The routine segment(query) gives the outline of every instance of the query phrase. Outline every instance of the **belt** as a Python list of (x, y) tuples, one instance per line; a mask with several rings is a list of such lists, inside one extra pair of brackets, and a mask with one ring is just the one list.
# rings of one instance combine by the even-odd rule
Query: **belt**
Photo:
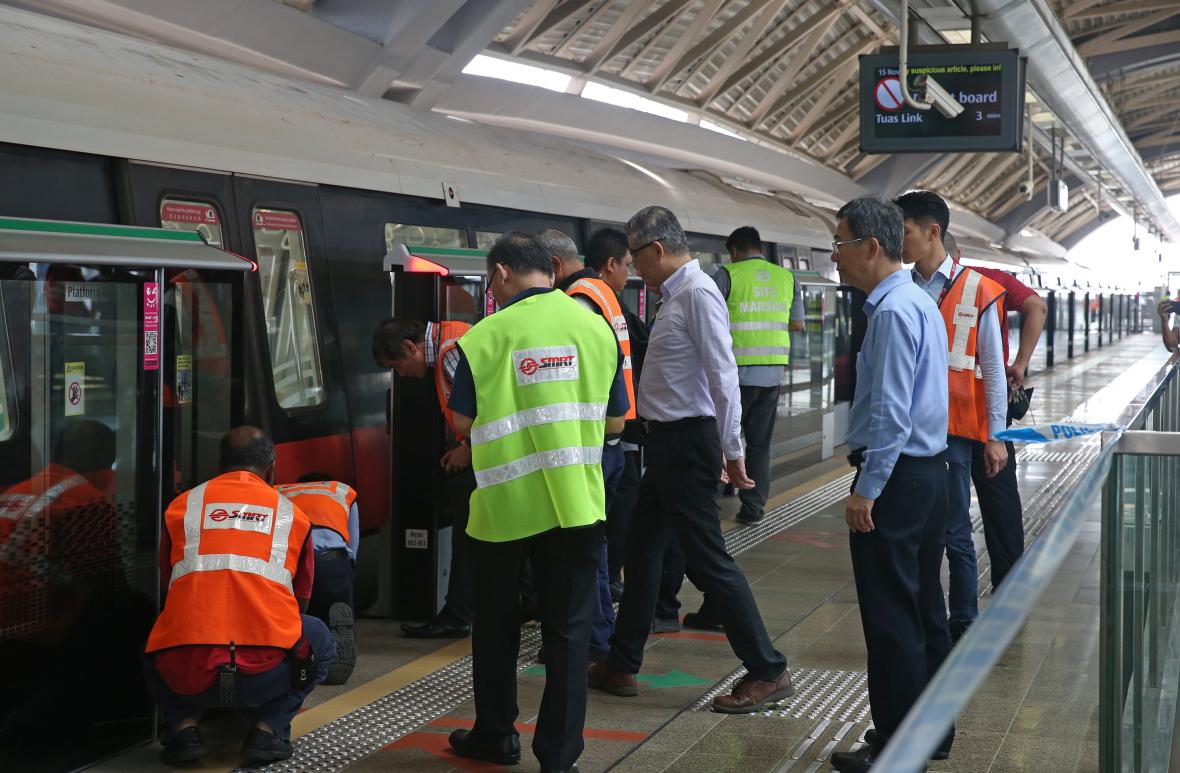
[(660, 421), (644, 419), (639, 420), (646, 434), (653, 434), (660, 432), (678, 429), (706, 422), (715, 421), (715, 417), (709, 416), (696, 416), (683, 418), (670, 421)]
[[(899, 454), (898, 460), (895, 464), (895, 470), (898, 463), (922, 464), (945, 463), (945, 454), (941, 453), (931, 457), (920, 457), (903, 454)], [(864, 461), (864, 451), (867, 450), (863, 448), (854, 450), (850, 453), (846, 457), (850, 466), (858, 468), (862, 466)]]

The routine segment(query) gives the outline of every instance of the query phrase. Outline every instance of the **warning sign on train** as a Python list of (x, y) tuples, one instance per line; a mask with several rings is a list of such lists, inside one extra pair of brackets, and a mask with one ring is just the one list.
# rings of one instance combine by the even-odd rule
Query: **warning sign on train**
[(64, 367), (65, 408), (64, 415), (68, 417), (85, 415), (85, 362), (65, 362)]
[(169, 223), (183, 223), (219, 225), (219, 218), (215, 208), (209, 205), (190, 203), (164, 202), (161, 208), (161, 221)]
[(300, 219), (296, 213), (272, 210), (256, 210), (253, 219), (255, 230), (277, 230), (300, 231), (301, 227)]
[(900, 80), (896, 77), (886, 77), (878, 81), (875, 90), (875, 99), (877, 107), (886, 111), (893, 112), (901, 109), (903, 102)]

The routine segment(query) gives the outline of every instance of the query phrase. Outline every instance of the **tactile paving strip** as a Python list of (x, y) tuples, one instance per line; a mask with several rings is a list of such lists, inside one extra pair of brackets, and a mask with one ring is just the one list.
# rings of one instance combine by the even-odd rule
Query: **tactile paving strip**
[[(840, 671), (819, 669), (795, 668), (791, 673), (796, 692), (792, 697), (747, 716), (785, 718), (806, 718), (836, 722), (867, 722), (869, 718), (866, 671)], [(692, 705), (694, 712), (708, 710), (714, 697), (730, 692), (734, 683), (746, 673), (745, 668), (740, 668), (713, 688)]]
[[(261, 768), (239, 769), (240, 773), (262, 770), (286, 773), (332, 773), (383, 748), (430, 721), (471, 700), (471, 656), (467, 656), (301, 737), (295, 745), (295, 753), (290, 759)], [(522, 628), (518, 671), (534, 665), (541, 638), (539, 626), (529, 625)]]

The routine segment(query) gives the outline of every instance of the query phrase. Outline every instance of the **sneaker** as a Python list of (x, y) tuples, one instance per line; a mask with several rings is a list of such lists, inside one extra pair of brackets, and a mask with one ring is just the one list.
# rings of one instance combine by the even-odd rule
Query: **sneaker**
[(669, 619), (663, 619), (655, 618), (652, 623), (651, 632), (656, 634), (663, 633), (676, 633), (682, 631), (682, 626), (680, 620), (675, 618)]
[(207, 750), (199, 727), (194, 725), (180, 730), (172, 734), (165, 743), (161, 756), (162, 763), (171, 766), (197, 761), (206, 755)]
[(292, 742), (280, 738), (276, 735), (255, 727), (250, 730), (244, 741), (241, 752), (244, 760), (251, 763), (268, 763), (287, 759), (291, 757), (293, 752)]
[(335, 685), (345, 684), (354, 670), (357, 658), (354, 614), (351, 606), (344, 602), (338, 602), (331, 605), (329, 612), (329, 628), (335, 640), (337, 648), (337, 657), (329, 666), (325, 683)]

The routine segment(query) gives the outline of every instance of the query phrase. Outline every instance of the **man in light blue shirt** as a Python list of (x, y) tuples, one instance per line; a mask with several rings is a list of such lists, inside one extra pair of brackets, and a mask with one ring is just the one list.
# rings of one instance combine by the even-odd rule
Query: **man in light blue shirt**
[[(976, 448), (982, 445), (986, 476), (993, 478), (1008, 464), (1008, 448), (994, 436), (1005, 429), (1008, 409), (1007, 382), (1001, 334), (1001, 316), (994, 307), (1003, 301), (1003, 288), (949, 258), (941, 238), (949, 224), (949, 209), (941, 197), (931, 191), (911, 191), (894, 200), (906, 216), (901, 258), (915, 264), (911, 279), (937, 303), (941, 313), (967, 307), (968, 315), (954, 314), (955, 324), (943, 317), (949, 340), (961, 345), (959, 361), (968, 361), (953, 368), (949, 376), (951, 391), (955, 392), (949, 426), (947, 460), (950, 468), (946, 549), (949, 567), (949, 622), (952, 644), (958, 640), (978, 615), (978, 571), (970, 514), (971, 461)], [(977, 282), (968, 300), (969, 281)], [(974, 350), (969, 343), (972, 329), (975, 333)], [(956, 354), (948, 356), (949, 364), (956, 365)], [(963, 386), (966, 377), (967, 391), (955, 391)]]
[[(830, 757), (834, 768), (845, 773), (867, 771), (946, 656), (950, 646), (940, 579), (946, 524), (946, 439), (948, 408), (947, 343), (944, 323), (933, 301), (913, 281), (901, 262), (902, 212), (896, 205), (869, 196), (848, 203), (839, 211), (832, 256), (842, 280), (866, 293), (867, 332), (856, 363), (856, 390), (850, 414), (847, 441), (857, 473), (846, 508), (857, 596), (868, 653), (868, 685), (875, 730), (866, 735), (867, 745), (855, 752), (837, 752)], [(939, 759), (948, 756), (953, 732), (938, 751)]]

